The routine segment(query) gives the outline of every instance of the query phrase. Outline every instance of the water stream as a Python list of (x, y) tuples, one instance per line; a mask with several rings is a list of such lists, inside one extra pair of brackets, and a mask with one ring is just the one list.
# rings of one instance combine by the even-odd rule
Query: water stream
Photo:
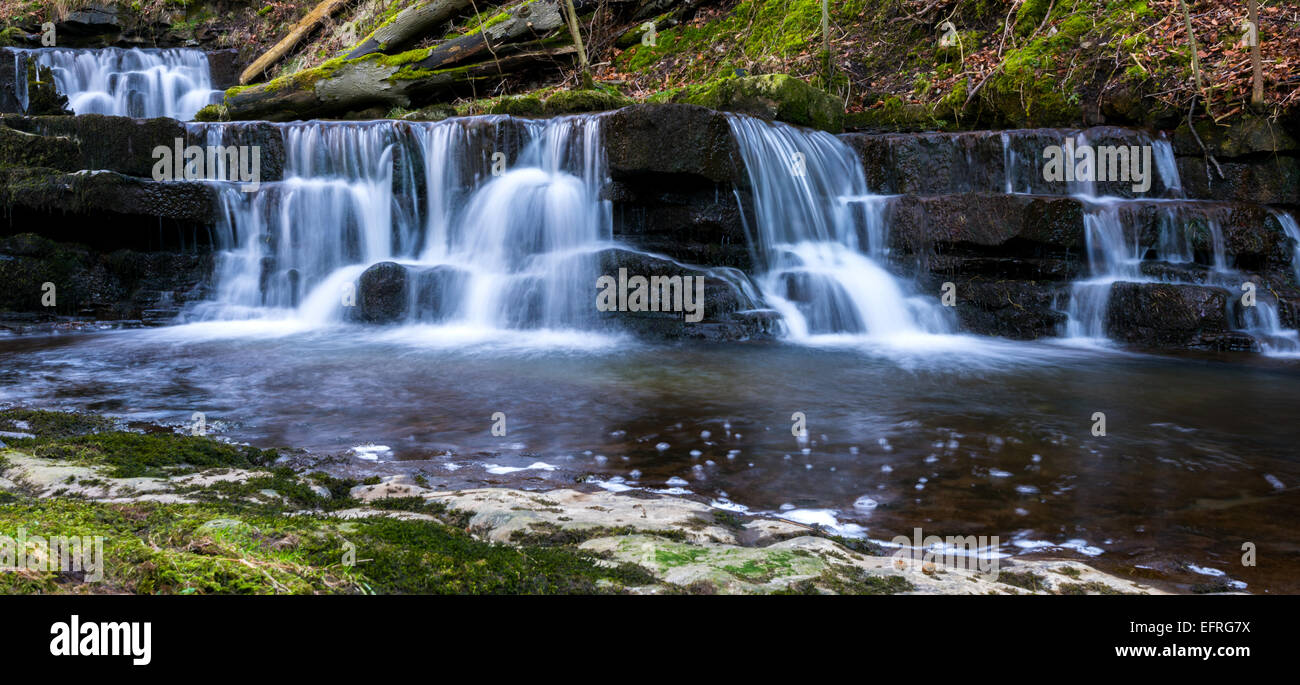
[(166, 49), (106, 48), (93, 50), (56, 48), (10, 49), (19, 56), (15, 61), (18, 102), (24, 111), (28, 106), (27, 77), (26, 71), (28, 60), (52, 70), (57, 90), (68, 97), (69, 106), (75, 114), (102, 114), (143, 118), (166, 117), (189, 121), (204, 106), (219, 101), (222, 91), (213, 89), (210, 66), (206, 54), (202, 50), (175, 48)]

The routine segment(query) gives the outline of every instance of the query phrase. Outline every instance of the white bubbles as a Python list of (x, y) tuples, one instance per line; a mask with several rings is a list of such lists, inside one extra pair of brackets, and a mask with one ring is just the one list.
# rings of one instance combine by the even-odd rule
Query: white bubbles
[(864, 510), (872, 510), (879, 506), (878, 501), (866, 495), (863, 495), (854, 501), (853, 506), (855, 509)]
[(389, 446), (370, 443), (365, 445), (358, 446), (351, 448), (350, 452), (356, 457), (363, 460), (372, 461), (379, 461), (381, 457), (386, 458), (393, 452)]

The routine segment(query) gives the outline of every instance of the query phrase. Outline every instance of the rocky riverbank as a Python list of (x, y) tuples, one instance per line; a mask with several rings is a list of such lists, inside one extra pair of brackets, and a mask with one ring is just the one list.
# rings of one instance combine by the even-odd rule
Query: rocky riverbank
[(841, 538), (815, 526), (734, 513), (690, 498), (639, 491), (613, 492), (586, 485), (543, 491), (513, 488), (435, 489), (419, 475), (363, 476), (339, 467), (338, 460), (291, 450), (261, 450), (151, 425), (123, 426), (104, 416), (12, 409), (0, 414), (0, 533), (12, 536), (103, 536), (103, 579), (89, 583), (84, 572), (32, 568), (0, 574), (4, 592), (221, 594), (226, 593), (420, 593), (849, 594), (1163, 594), (1155, 585), (1109, 575), (1074, 560), (1003, 560), (997, 576), (917, 559), (900, 559), (868, 540)]

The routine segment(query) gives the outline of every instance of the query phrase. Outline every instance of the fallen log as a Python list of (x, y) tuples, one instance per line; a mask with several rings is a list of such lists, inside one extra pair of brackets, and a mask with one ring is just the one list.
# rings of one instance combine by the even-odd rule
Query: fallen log
[[(417, 102), (424, 84), (435, 88), (462, 78), (473, 78), (465, 70), (465, 64), (474, 64), (473, 69), (496, 70), (498, 76), (527, 64), (524, 55), (515, 54), (506, 67), (502, 56), (527, 50), (533, 59), (542, 60), (560, 54), (554, 50), (567, 41), (564, 31), (559, 31), (565, 24), (560, 0), (537, 0), (512, 8), (508, 17), (476, 31), (441, 43), (435, 47), (412, 50), (393, 56), (375, 53), (354, 60), (336, 59), (317, 67), (252, 87), (227, 91), (225, 102), (230, 118), (237, 120), (259, 119), (286, 120), (358, 110), (381, 104), (405, 107)], [(599, 0), (579, 0), (576, 5), (594, 7)]]
[(282, 40), (252, 63), (240, 76), (240, 84), (248, 84), (282, 59), (317, 27), (321, 23), (342, 9), (351, 0), (324, 0), (300, 20)]
[(414, 43), (464, 10), (472, 5), (471, 0), (429, 0), (403, 10), (389, 21), (377, 28), (358, 45), (346, 55), (344, 59), (356, 59), (370, 54), (381, 53), (392, 54)]
[(388, 107), (417, 107), (434, 102), (441, 96), (474, 92), (486, 92), (503, 79), (552, 64), (556, 60), (571, 60), (576, 53), (574, 46), (565, 45), (561, 47), (521, 51), (504, 48), (494, 60), (427, 72), (411, 71), (401, 66), (383, 63), (381, 55), (373, 55), (346, 63), (327, 75), (311, 74), (297, 84), (277, 89), (256, 87), (228, 95), (225, 102), (232, 120), (290, 121), (335, 116), (379, 106)]

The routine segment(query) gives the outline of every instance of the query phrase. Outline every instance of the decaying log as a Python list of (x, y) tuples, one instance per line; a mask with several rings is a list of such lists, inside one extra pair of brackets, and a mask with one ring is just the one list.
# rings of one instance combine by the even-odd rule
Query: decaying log
[(329, 75), (321, 75), (309, 86), (273, 88), (255, 87), (227, 96), (226, 103), (231, 119), (281, 121), (325, 118), (375, 107), (419, 107), (450, 94), (485, 93), (505, 78), (571, 60), (576, 52), (574, 46), (526, 50), (519, 49), (536, 43), (502, 48), (495, 59), (470, 65), (421, 73), (404, 71), (396, 66), (384, 64), (374, 55), (346, 63)]
[(248, 84), (282, 59), (317, 27), (321, 23), (343, 8), (351, 0), (324, 0), (298, 22), (286, 37), (252, 63), (240, 76), (240, 84)]
[[(337, 60), (268, 83), (228, 93), (225, 103), (231, 119), (289, 120), (364, 109), (373, 105), (408, 106), (421, 102), (429, 91), (446, 91), (449, 86), (494, 75), (497, 79), (512, 71), (531, 67), (529, 60), (537, 61), (537, 66), (550, 66), (557, 55), (572, 56), (574, 48), (559, 49), (566, 41), (561, 0), (538, 0), (512, 8), (504, 19), (471, 34), (460, 36), (427, 49), (409, 51), (395, 57), (377, 53), (350, 60)], [(594, 7), (598, 0), (577, 0), (576, 6)]]
[(404, 10), (395, 16), (392, 20), (377, 28), (350, 52), (346, 55), (345, 59), (356, 59), (370, 54), (379, 53), (392, 54), (416, 42), (472, 5), (471, 0), (427, 0)]

